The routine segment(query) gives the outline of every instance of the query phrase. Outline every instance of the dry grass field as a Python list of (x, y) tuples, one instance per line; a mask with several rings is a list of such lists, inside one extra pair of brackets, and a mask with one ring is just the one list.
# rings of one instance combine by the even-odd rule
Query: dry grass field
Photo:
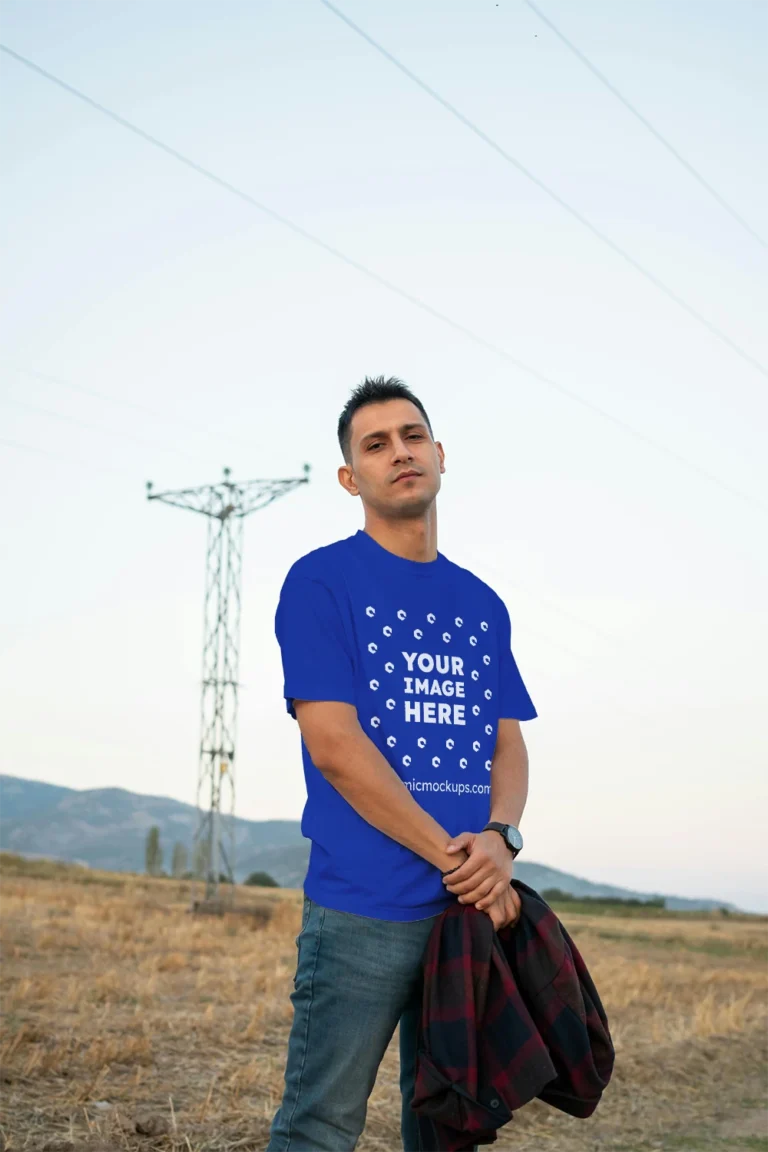
[[(4, 857), (0, 892), (2, 928), (2, 999), (0, 1149), (57, 1152), (215, 1152), (265, 1149), (270, 1121), (280, 1099), (300, 909), (299, 892), (238, 890), (238, 900), (268, 904), (272, 917), (192, 917), (187, 883), (95, 873)], [(592, 1120), (572, 1120), (536, 1102), (522, 1110), (496, 1141), (499, 1152), (586, 1152), (590, 1150), (725, 1152), (768, 1149), (766, 1117), (766, 1035), (768, 978), (768, 921), (755, 917), (621, 917), (562, 911), (561, 916), (581, 948), (606, 1005), (617, 1050), (616, 1075)], [(393, 1042), (371, 1100), (361, 1152), (398, 1149), (397, 1054)]]

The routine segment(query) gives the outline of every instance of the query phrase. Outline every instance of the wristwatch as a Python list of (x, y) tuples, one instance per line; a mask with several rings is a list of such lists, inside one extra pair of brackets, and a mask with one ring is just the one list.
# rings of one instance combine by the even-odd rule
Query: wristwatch
[(521, 833), (514, 825), (497, 822), (489, 822), (482, 831), (492, 830), (499, 833), (512, 853), (514, 859), (523, 848), (523, 839)]

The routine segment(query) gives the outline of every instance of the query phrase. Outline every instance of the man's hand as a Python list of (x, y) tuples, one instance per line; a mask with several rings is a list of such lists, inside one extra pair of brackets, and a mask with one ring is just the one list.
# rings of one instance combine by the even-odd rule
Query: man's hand
[(484, 911), (509, 889), (513, 868), (513, 855), (500, 835), (493, 831), (478, 833), (464, 833), (453, 839), (447, 850), (451, 856), (463, 850), (469, 854), (468, 858), (460, 868), (443, 879), (446, 889), (459, 897), (461, 904), (472, 904)]
[(492, 903), (485, 908), (485, 912), (491, 918), (495, 932), (514, 924), (518, 919), (521, 912), (521, 903), (519, 893), (509, 884), (504, 892)]

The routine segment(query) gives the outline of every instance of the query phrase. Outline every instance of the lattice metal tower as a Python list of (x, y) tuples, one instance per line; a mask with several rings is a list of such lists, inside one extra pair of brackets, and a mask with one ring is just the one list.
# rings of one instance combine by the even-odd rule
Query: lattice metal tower
[(196, 869), (204, 873), (206, 901), (219, 902), (220, 873), (234, 881), (235, 853), (235, 752), (237, 719), (243, 532), (245, 516), (261, 509), (302, 484), (308, 483), (310, 466), (305, 464), (302, 478), (255, 480), (239, 484), (230, 479), (230, 470), (225, 467), (223, 482), (171, 492), (155, 493), (151, 482), (147, 482), (147, 498), (199, 513), (208, 517), (205, 592), (200, 754), (197, 785), (198, 826), (195, 838)]

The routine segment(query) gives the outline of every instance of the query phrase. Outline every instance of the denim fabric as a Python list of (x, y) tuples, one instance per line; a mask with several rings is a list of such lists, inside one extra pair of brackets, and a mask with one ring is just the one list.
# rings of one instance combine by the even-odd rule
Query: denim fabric
[(393, 922), (327, 909), (305, 897), (301, 932), (297, 938), (298, 958), (292, 998), (294, 1017), (289, 1040), (283, 1101), (272, 1123), (267, 1152), (352, 1152), (364, 1128), (368, 1101), (383, 1056), (399, 1022), (400, 1036), (402, 1113), (401, 1126), (404, 1152), (420, 1152), (416, 1115), (409, 1110), (414, 1088), (417, 1026), (421, 1007), (423, 953), (437, 916), (417, 921)]

